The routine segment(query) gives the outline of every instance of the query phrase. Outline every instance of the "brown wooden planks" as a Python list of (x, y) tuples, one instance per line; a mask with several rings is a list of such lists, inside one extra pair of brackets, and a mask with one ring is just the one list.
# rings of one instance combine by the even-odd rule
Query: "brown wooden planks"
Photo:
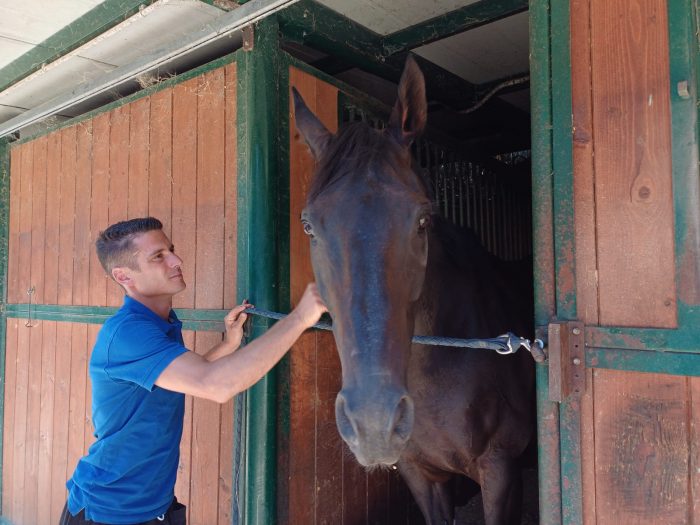
[(15, 303), (19, 302), (19, 255), (20, 213), (21, 199), (20, 201), (21, 189), (22, 147), (15, 146), (10, 149), (10, 200), (8, 238), (8, 265), (7, 288), (7, 300), (11, 303)]
[(16, 295), (18, 302), (29, 302), (27, 292), (31, 287), (31, 259), (32, 223), (33, 185), (34, 143), (27, 143), (22, 147), (21, 156), (21, 170), (20, 193), (19, 197), (21, 204), (19, 212), (19, 234), (17, 250), (18, 278), (18, 289)]
[[(220, 405), (211, 401), (200, 399), (194, 399), (193, 406), (193, 425), (191, 459), (192, 457), (190, 495), (190, 524), (195, 525), (216, 524), (218, 519), (219, 469), (220, 425)], [(215, 344), (221, 341), (221, 334), (197, 332), (195, 346), (197, 353), (204, 354)]]
[(173, 91), (173, 155), (172, 176), (173, 180), (172, 197), (172, 219), (173, 223), (171, 240), (178, 255), (182, 260), (182, 270), (188, 287), (174, 298), (174, 306), (178, 308), (193, 308), (195, 295), (196, 251), (196, 236), (197, 228), (196, 213), (197, 191), (197, 126), (198, 88), (199, 78), (194, 78), (175, 87)]
[(196, 241), (197, 249), (195, 276), (196, 287), (195, 308), (223, 308), (223, 277), (222, 266), (224, 258), (224, 240), (222, 220), (224, 216), (224, 150), (225, 146), (224, 103), (224, 71), (219, 69), (204, 74), (200, 78), (198, 91), (199, 95), (197, 126), (197, 229)]
[(237, 302), (236, 292), (237, 288), (237, 197), (237, 162), (237, 77), (236, 62), (225, 67), (225, 131), (224, 206), (224, 256), (223, 269), (224, 275), (223, 308), (232, 308)]
[(63, 305), (71, 305), (73, 300), (73, 255), (75, 226), (74, 222), (76, 194), (76, 173), (77, 169), (76, 160), (76, 126), (71, 126), (61, 131), (61, 160), (59, 178), (60, 197), (59, 214), (59, 234), (58, 273), (57, 303)]
[[(187, 82), (191, 96), (173, 107), (171, 128), (158, 99), (153, 113), (150, 96), (91, 119), (11, 149), (9, 294), (19, 302), (28, 302), (27, 288), (38, 281), (42, 302), (99, 306), (120, 304), (119, 296), (106, 288), (106, 279), (93, 251), (96, 234), (110, 223), (129, 217), (148, 215), (149, 206), (171, 209), (169, 190), (172, 185), (172, 211), (164, 223), (180, 221), (180, 253), (189, 251), (188, 260), (207, 257), (208, 270), (201, 274), (200, 307), (222, 308), (224, 293), (232, 305), (235, 300), (235, 225), (222, 222), (236, 220), (235, 68), (228, 67), (228, 87), (224, 70)], [(24, 328), (24, 320), (9, 320), (8, 324), (5, 410), (3, 516), (11, 516), (14, 522), (55, 523), (66, 499), (65, 482), (93, 440), (87, 360), (99, 326), (43, 321), (34, 328)], [(208, 494), (200, 493), (198, 499), (211, 510), (195, 506), (194, 523), (230, 522), (233, 418), (232, 402), (221, 406), (207, 403), (197, 416), (201, 424), (191, 426), (196, 410), (188, 398), (178, 496), (186, 486), (183, 502), (190, 501), (192, 461), (206, 458), (197, 475), (211, 483), (217, 496), (213, 508)], [(175, 130), (178, 114), (196, 115), (189, 144)], [(172, 168), (172, 177), (153, 152), (151, 137), (158, 151), (171, 151), (183, 169)], [(197, 139), (199, 103), (203, 97), (206, 120), (204, 138)], [(190, 280), (191, 295), (181, 306), (194, 307), (194, 266)], [(206, 350), (221, 334), (201, 334)], [(212, 433), (208, 421), (218, 420), (218, 430), (206, 440), (194, 438)], [(197, 233), (197, 218), (202, 216), (210, 231)], [(34, 502), (45, 492), (46, 505), (38, 508)], [(197, 202), (197, 180), (206, 187)], [(198, 156), (198, 141), (206, 141), (203, 156)], [(176, 104), (175, 88), (167, 90)], [(189, 347), (193, 346), (195, 334), (189, 333)]]
[(88, 333), (87, 326), (83, 324), (72, 324), (70, 341), (71, 347), (71, 359), (68, 414), (68, 444), (67, 467), (70, 476), (79, 460), (84, 454), (85, 444), (85, 418), (87, 383), (86, 379), (87, 361), (87, 349)]
[[(191, 461), (192, 435), (192, 415), (193, 399), (190, 395), (185, 397), (185, 411), (183, 421), (183, 433), (180, 445), (180, 455), (177, 478), (175, 488), (175, 494), (179, 501), (189, 507), (190, 495)], [(195, 332), (191, 331), (183, 331), (183, 340), (185, 345), (188, 349), (193, 350), (195, 341)]]
[[(128, 202), (129, 162), (130, 104), (112, 110), (109, 140), (109, 175), (108, 198), (108, 218), (106, 222), (100, 229), (104, 230), (107, 226), (127, 219)], [(106, 306), (120, 306), (123, 301), (124, 291), (113, 279), (107, 277)]]
[(128, 197), (127, 214), (129, 218), (146, 217), (148, 213), (149, 194), (148, 189), (149, 174), (150, 122), (150, 97), (145, 97), (130, 104), (130, 133), (129, 147), (130, 151), (129, 160), (128, 191)]
[(48, 525), (56, 522), (56, 517), (51, 515), (50, 497), (52, 489), (52, 477), (54, 425), (54, 418), (56, 366), (56, 322), (48, 321), (42, 321), (41, 326), (43, 334), (41, 353), (41, 391), (38, 458), (38, 474), (37, 487), (38, 501), (42, 502), (37, 509), (37, 523), (41, 525)]
[(92, 120), (79, 123), (76, 128), (76, 151), (74, 233), (73, 254), (73, 305), (89, 305), (90, 283), (89, 267), (92, 248), (90, 234), (90, 213), (92, 174), (92, 149), (93, 143)]
[(102, 306), (106, 304), (107, 290), (107, 277), (96, 255), (94, 244), (100, 232), (108, 226), (109, 185), (110, 169), (110, 143), (111, 113), (103, 113), (93, 119), (92, 171), (91, 182), (90, 216), (89, 255), (89, 287), (88, 296), (89, 304), (93, 306)]
[(573, 147), (575, 237), (576, 299), (578, 319), (587, 324), (598, 324), (598, 317), (596, 231), (595, 183), (593, 167), (593, 137), (590, 39), (590, 0), (573, 0), (570, 7), (571, 32)]
[(686, 523), (691, 502), (689, 492), (689, 395), (686, 377), (598, 369), (594, 371), (593, 386), (596, 398), (595, 423), (596, 523), (634, 524), (642, 522), (646, 524)]
[(614, 2), (593, 0), (591, 4), (591, 63), (593, 106), (595, 190), (599, 287), (600, 323), (607, 325), (658, 327), (675, 327), (677, 323), (675, 276), (669, 92), (669, 56), (667, 6), (664, 0), (630, 0)]
[(20, 523), (24, 521), (24, 494), (27, 489), (25, 471), (28, 418), (28, 393), (30, 352), (31, 348), (30, 339), (31, 328), (25, 326), (22, 320), (18, 330), (16, 363), (15, 374), (15, 394), (13, 432), (13, 458), (11, 514), (14, 520)]
[(67, 492), (65, 486), (66, 481), (72, 474), (75, 464), (68, 464), (68, 450), (70, 419), (70, 374), (72, 363), (72, 324), (60, 322), (56, 327), (56, 359), (53, 422), (53, 436), (50, 503), (52, 520), (56, 521), (64, 505)]
[(148, 205), (149, 215), (158, 218), (163, 224), (163, 231), (170, 237), (172, 224), (171, 217), (172, 170), (172, 90), (168, 89), (155, 93), (151, 96), (150, 119), (150, 149), (148, 191), (149, 200)]
[(43, 241), (44, 287), (44, 294), (43, 301), (48, 304), (57, 304), (58, 288), (58, 260), (60, 248), (59, 239), (59, 223), (61, 156), (61, 132), (54, 132), (48, 136), (47, 155), (46, 184), (45, 225), (45, 237)]
[(14, 487), (16, 481), (14, 477), (15, 449), (14, 434), (15, 424), (16, 388), (18, 353), (18, 341), (19, 319), (6, 319), (5, 361), (5, 384), (4, 403), (2, 476), (3, 488), (1, 512), (3, 516), (11, 516), (13, 512)]

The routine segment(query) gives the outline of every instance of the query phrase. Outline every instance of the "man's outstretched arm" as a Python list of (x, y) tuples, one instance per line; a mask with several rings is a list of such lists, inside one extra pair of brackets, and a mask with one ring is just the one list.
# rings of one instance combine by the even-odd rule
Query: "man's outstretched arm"
[(237, 351), (211, 361), (193, 352), (187, 352), (178, 357), (162, 371), (155, 384), (162, 388), (224, 403), (257, 382), (283, 357), (304, 331), (314, 325), (326, 309), (314, 284), (310, 284), (296, 308), (286, 317), (275, 324), (264, 334)]

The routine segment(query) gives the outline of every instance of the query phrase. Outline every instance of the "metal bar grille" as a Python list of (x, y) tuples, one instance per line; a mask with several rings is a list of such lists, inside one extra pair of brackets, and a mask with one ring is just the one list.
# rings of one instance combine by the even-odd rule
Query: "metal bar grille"
[[(494, 255), (504, 260), (520, 260), (532, 255), (532, 234), (530, 205), (529, 170), (524, 174), (520, 166), (529, 166), (529, 150), (497, 156), (491, 163), (474, 161), (467, 158), (453, 147), (441, 144), (429, 138), (421, 138), (413, 144), (413, 155), (417, 165), (428, 176), (436, 201), (436, 207), (444, 217), (459, 226), (470, 228), (477, 233), (484, 247)], [(342, 108), (341, 117), (343, 123), (362, 121), (380, 130), (385, 127), (384, 121), (351, 103), (345, 103)]]

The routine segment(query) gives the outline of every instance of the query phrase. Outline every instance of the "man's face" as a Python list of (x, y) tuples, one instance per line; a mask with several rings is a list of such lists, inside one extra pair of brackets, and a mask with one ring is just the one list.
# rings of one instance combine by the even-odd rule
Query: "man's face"
[(130, 279), (129, 288), (134, 296), (143, 297), (172, 296), (185, 289), (186, 285), (181, 270), (182, 260), (174, 252), (174, 248), (171, 242), (162, 230), (153, 230), (138, 235), (133, 240), (133, 256), (137, 266), (138, 270), (128, 269)]

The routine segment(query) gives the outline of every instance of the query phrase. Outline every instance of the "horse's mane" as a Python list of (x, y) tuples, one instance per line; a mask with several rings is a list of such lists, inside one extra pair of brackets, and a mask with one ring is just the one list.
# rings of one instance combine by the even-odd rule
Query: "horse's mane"
[[(393, 152), (397, 154), (401, 147), (393, 138), (390, 133), (372, 128), (365, 122), (359, 121), (344, 125), (331, 140), (318, 161), (317, 167), (308, 192), (307, 201), (311, 202), (326, 188), (351, 173), (367, 173), (373, 165), (389, 162)], [(427, 196), (432, 200), (432, 190), (423, 171), (414, 169), (415, 173), (425, 190)]]

